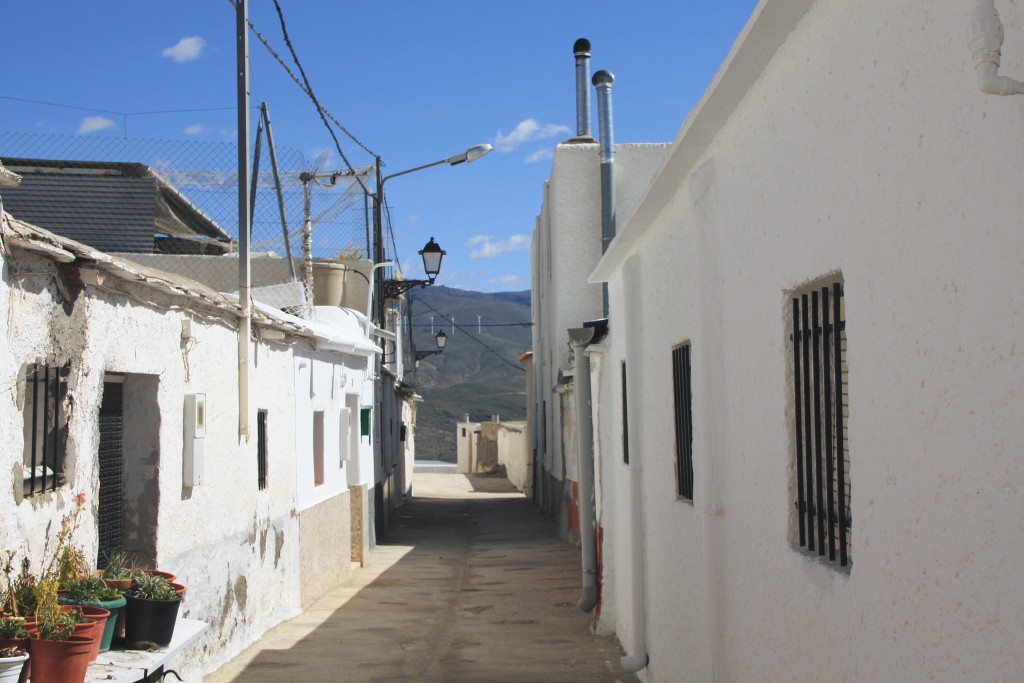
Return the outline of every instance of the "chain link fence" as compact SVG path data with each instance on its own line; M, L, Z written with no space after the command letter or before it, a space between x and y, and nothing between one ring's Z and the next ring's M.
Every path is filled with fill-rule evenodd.
M23 178L19 187L4 189L4 208L10 215L106 252L120 254L143 265L183 275L226 293L238 291L238 146L229 143L135 139L106 136L70 136L0 132L0 162ZM270 151L265 139L249 158L258 157L259 168L251 204L252 228L250 232L252 287L264 294L263 302L283 308L305 308L310 302L310 284L304 281L304 260L365 259L371 255L372 204L355 177L325 167L325 159L311 160L293 148L275 147L278 174L272 173ZM356 169L364 184L373 176L370 168Z

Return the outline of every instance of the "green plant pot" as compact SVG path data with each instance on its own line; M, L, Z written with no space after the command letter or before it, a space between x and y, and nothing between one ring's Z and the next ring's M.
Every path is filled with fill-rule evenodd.
M59 601L62 605L70 605L74 604L83 607L83 613L88 617L90 616L84 608L87 607L97 607L107 611L110 613L107 619L100 639L98 652L105 652L111 649L112 641L114 636L118 618L126 604L126 599L122 596L116 600L94 602L72 603L60 598Z

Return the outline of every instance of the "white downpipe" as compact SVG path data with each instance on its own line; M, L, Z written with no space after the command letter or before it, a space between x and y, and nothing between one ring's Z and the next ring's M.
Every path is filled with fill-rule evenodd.
M1024 83L998 74L1001 58L1001 49L1004 39L1004 28L994 4L994 0L976 0L976 4L970 15L970 37L969 44L977 75L979 89L984 93L1002 96L1024 94Z
M620 658L623 673L635 673L647 667L649 660L646 644L646 620L645 533L642 478L643 474L642 462L645 455L643 425L640 397L645 395L641 372L643 355L639 339L643 332L641 305L627 306L625 326L625 358L628 368L634 369L628 378L627 390L628 396L627 412L630 461L628 466L629 486L629 551L631 580L629 597L631 629L629 639L624 644L627 655ZM637 301L643 301L640 257L634 253L624 263L624 284Z
M569 329L574 359L574 385L576 436L579 465L579 511L582 581L582 596L577 605L585 613L591 612L597 604L597 547L594 498L594 462L591 375L590 361L586 353L586 347L594 337L594 327Z
M377 269L387 267L395 266L395 262L391 261L386 261L374 265L371 269L368 280L369 280L368 289L366 313L366 328L365 333L367 338L372 340L371 333L371 323L372 305L375 279L374 274Z

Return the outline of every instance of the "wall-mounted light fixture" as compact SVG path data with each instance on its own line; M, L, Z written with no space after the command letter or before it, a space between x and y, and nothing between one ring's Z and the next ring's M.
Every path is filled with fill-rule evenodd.
M423 359L432 355L436 355L442 353L446 345L447 340L447 336L443 330L439 330L435 338L437 346L437 350L429 351L418 351L415 355L415 361L418 367L419 362Z
M419 253L423 261L423 267L428 279L422 280L404 279L400 280L390 279L384 281L384 297L393 299L416 287L425 287L433 284L441 269L441 264L443 257L446 253L436 242L432 236L429 241Z

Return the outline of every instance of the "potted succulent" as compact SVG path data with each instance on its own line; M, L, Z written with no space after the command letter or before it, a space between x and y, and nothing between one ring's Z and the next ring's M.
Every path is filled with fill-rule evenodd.
M101 579L90 577L85 577L73 581L67 585L66 592L58 599L61 604L79 606L86 617L103 622L102 636L98 639L96 654L108 651L111 646L118 616L126 604L126 600L120 590L105 585Z
M101 580L108 586L124 591L130 588L132 579L139 569L134 559L129 554L120 551L104 555L105 564L100 573Z
M147 645L151 644L160 647L166 647L172 638L182 596L164 577L143 571L134 578L132 588L125 593L127 604L125 610L126 615L125 640L131 646Z
M17 683L23 679L27 679L26 669L29 656L26 649L22 647L12 646L9 646L0 648L0 683Z

